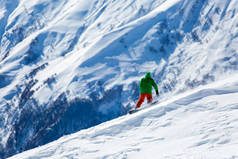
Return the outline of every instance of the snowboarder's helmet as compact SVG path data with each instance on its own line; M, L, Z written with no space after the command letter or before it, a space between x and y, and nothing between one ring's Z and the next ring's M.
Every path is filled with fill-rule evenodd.
M146 75L147 79L149 77L151 77L151 72L147 72Z

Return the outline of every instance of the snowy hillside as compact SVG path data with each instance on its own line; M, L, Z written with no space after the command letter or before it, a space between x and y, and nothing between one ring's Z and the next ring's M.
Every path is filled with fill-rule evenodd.
M238 0L136 0L132 1L124 0L56 0L52 1L42 0L27 1L23 0L0 0L0 127L0 158L5 158L26 150L48 143L61 137L96 125L123 115L129 108L133 107L139 95L138 82L145 72L151 71L154 78L159 85L160 102L172 99L174 95L197 88L196 87L224 79L238 73L238 56L237 52L238 40Z
M238 101L238 82L237 77L232 80L231 79L200 88L191 92L177 96L173 99L143 110L134 114L121 117L86 130L67 136L65 136L56 141L43 146L12 157L9 159L41 159L59 159L57 158L66 159L72 158L89 159L96 159L109 158L124 159L166 158L173 159L177 158L186 159L238 159Z

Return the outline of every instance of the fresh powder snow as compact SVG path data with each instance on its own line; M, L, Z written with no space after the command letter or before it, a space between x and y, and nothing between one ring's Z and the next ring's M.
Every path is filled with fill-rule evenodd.
M237 83L235 78L238 74L238 0L106 0L56 0L52 1L44 0L27 1L23 0L0 0L0 158L4 159L26 151L22 157L43 158L145 158L147 154L151 158L224 158L237 158L236 132L236 107ZM145 109L128 117L127 112L134 107L139 97L139 81L149 70L159 87L159 96L154 98L159 101L157 105L151 106L144 104ZM29 150L40 146L44 147L31 151L27 154Z
M77 133L63 137L58 140L43 146L9 158L10 159L47 159L45 158L54 159L66 159L70 158L91 159L114 158L118 159L133 158L139 159L152 158L167 158L206 159L216 158L217 159L234 159L238 158L238 98L238 84L237 75L236 77L201 87L189 92L176 96L172 99L144 109L129 116L129 114Z

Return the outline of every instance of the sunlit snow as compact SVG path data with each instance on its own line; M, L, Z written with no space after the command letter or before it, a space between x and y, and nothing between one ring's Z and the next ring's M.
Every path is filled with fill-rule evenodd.
M144 155L154 155L159 142L158 151L161 158L189 158L190 154L195 158L236 158L236 107L237 84L231 77L238 75L238 0L232 0L116 0L56 0L52 1L44 0L27 1L23 0L0 0L0 150L0 158L6 158L30 149L47 144L58 139L50 148L55 149L64 136L72 134L77 139L70 143L67 136L67 141L73 148L68 150L65 145L51 153L45 151L46 156L58 158L53 155L68 155L73 158L90 157L138 158ZM147 109L129 117L126 114L135 104L139 96L138 82L149 70L159 87L159 105ZM228 86L224 83L207 90L207 85L226 80ZM103 131L99 130L101 126L116 127L109 134L109 129ZM97 137L91 136L82 137L88 132L92 135L98 133ZM38 149L29 154L39 156ZM204 86L203 91L195 93L200 86ZM72 152L59 153L65 149ZM112 145L118 145L111 152ZM82 144L72 144L81 140ZM108 140L102 150L104 140ZM171 118L171 124L166 125ZM187 92L186 96L179 96Z

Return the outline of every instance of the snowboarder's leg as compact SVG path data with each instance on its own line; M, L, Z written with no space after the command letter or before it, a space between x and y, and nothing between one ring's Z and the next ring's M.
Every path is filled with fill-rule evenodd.
M153 100L152 95L153 94L146 94L147 99L147 103L152 103Z
M136 105L136 108L139 108L144 101L144 100L146 96L145 94L140 94L139 100L138 101Z

